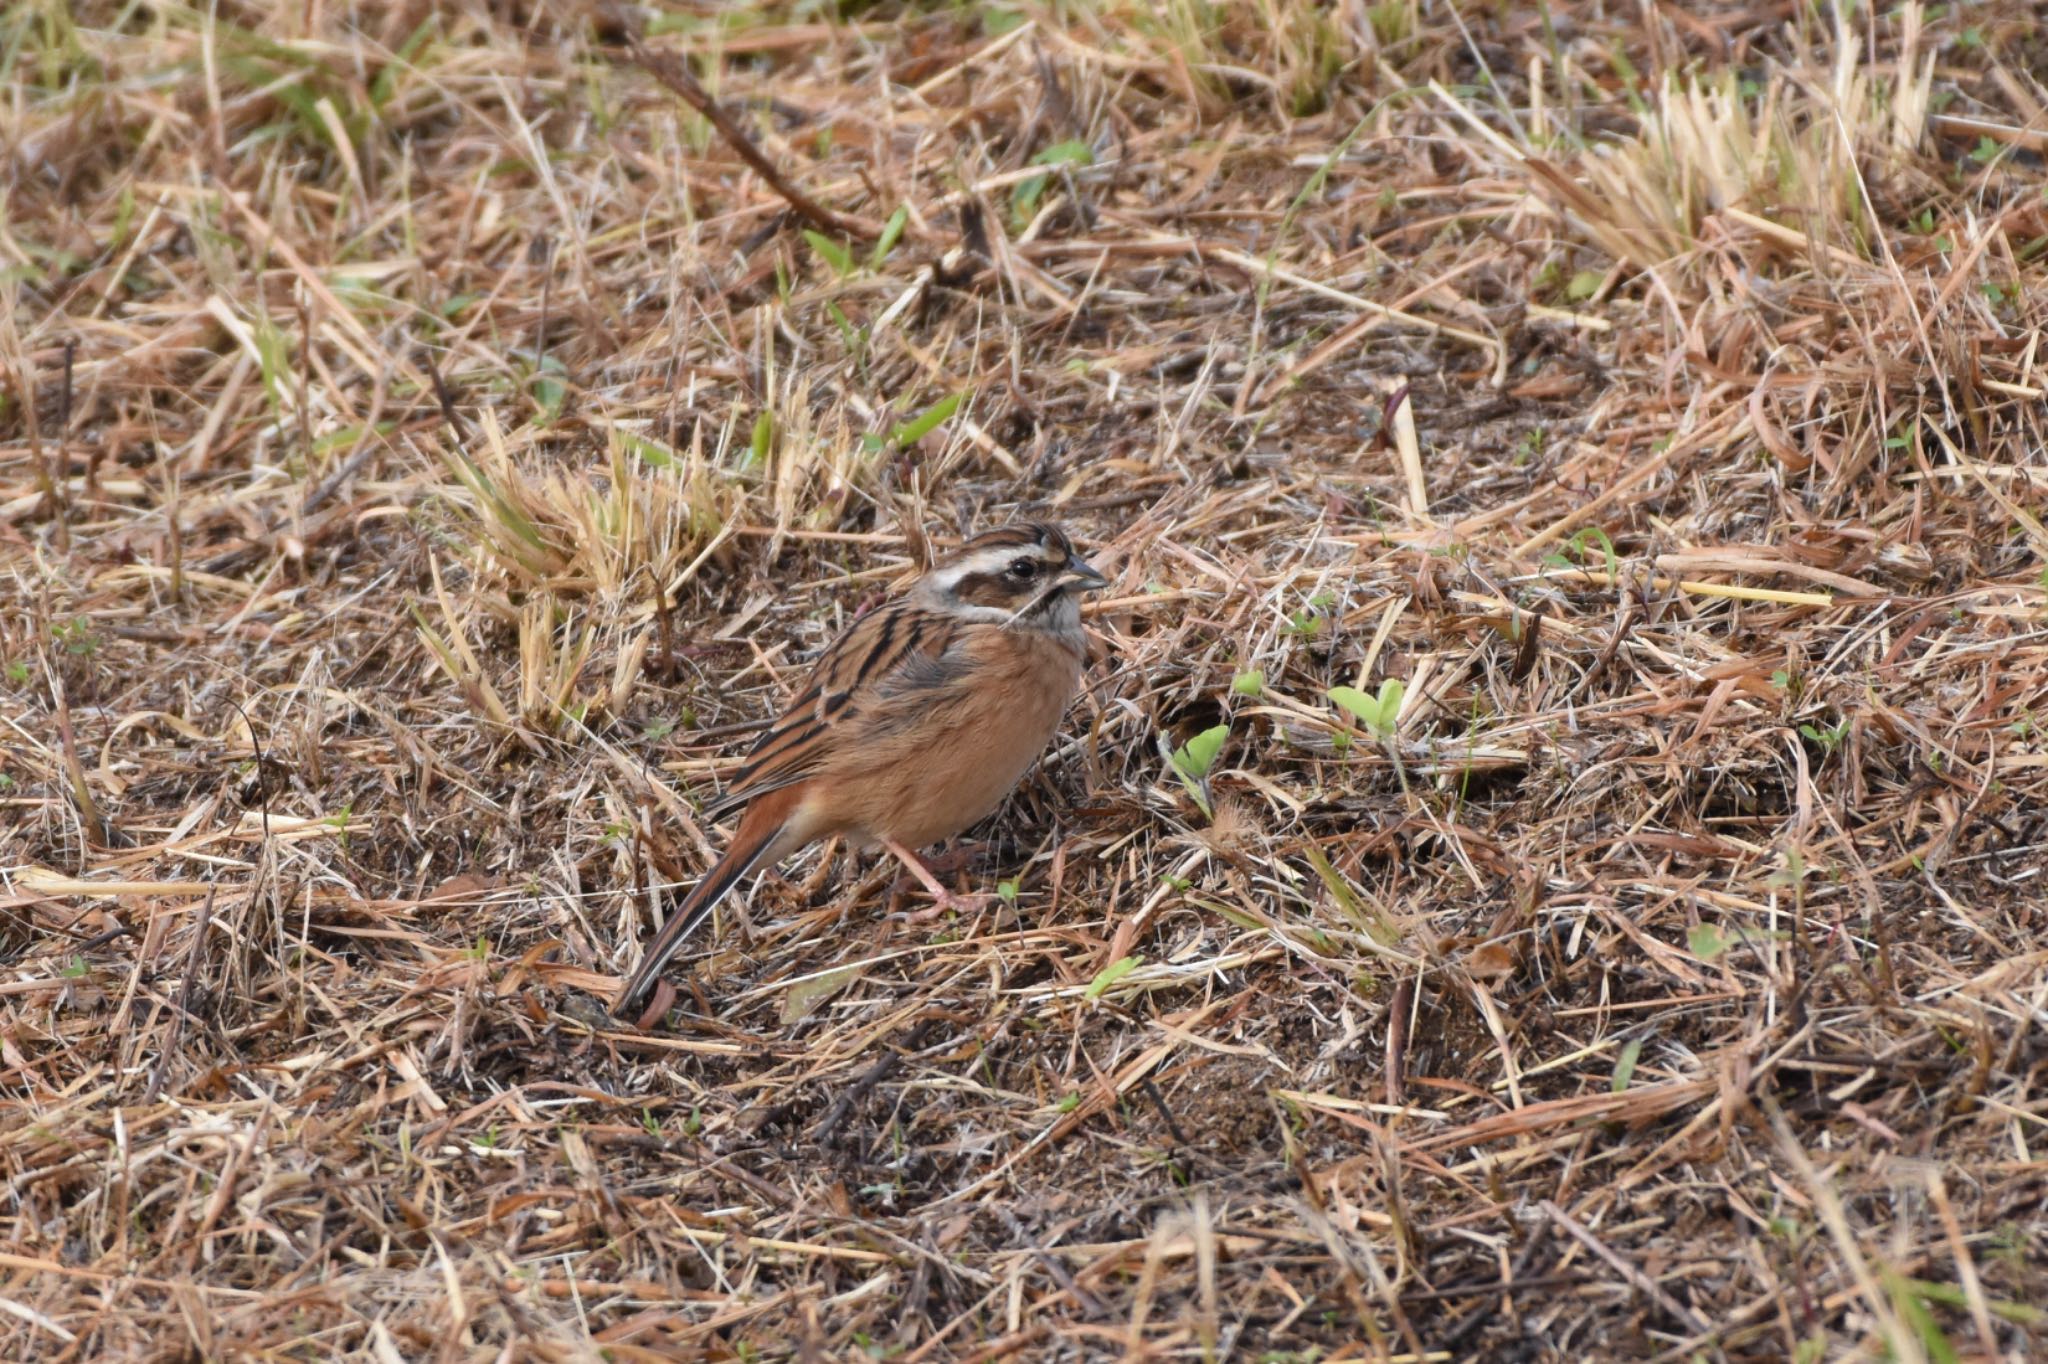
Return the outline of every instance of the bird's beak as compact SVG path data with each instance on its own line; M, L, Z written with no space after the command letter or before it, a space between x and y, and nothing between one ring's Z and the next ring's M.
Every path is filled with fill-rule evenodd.
M1080 591L1097 591L1108 586L1109 580L1091 565L1076 555L1070 555L1060 575L1059 584L1062 588L1069 588Z

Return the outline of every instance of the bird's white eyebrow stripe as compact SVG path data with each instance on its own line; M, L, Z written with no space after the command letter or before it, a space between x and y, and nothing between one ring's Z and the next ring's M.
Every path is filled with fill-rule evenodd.
M936 587L949 592L966 578L978 574L1000 573L1018 558L1042 558L1043 548L1036 546L993 546L975 552L958 562L934 571L931 580Z
M1019 559L1036 559L1040 557L1039 546L994 546L975 553L963 562L963 566L971 571L990 572L999 572L1007 569L1010 564Z

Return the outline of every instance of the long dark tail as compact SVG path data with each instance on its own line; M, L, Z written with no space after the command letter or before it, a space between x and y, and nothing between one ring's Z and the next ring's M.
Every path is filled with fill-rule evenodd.
M725 853L666 920L648 946L637 969L610 1007L613 1015L626 1021L637 1017L668 964L687 939L732 888L757 866L783 830L786 811L770 808L784 803L769 799L750 805Z

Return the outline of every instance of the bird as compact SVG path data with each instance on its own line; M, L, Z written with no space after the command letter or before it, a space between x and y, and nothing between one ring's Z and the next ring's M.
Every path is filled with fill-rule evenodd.
M740 811L739 823L723 853L659 929L610 1009L616 1018L638 1018L671 959L711 910L751 872L770 867L821 838L840 836L889 851L932 895L937 909L956 903L915 852L962 832L996 809L1050 742L1080 685L1087 653L1079 598L1107 586L1109 580L1081 557L1061 527L1025 520L976 534L920 577L904 594L859 617L825 649L798 695L758 739L724 794L702 812L713 822Z

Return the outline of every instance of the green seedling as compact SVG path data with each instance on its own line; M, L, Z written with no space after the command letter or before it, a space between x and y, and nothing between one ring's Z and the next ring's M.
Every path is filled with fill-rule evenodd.
M868 348L871 335L870 325L864 323L857 326L852 323L837 303L828 301L825 307L839 333L845 350L865 383L868 375Z
M1206 817L1213 817L1213 811L1207 791L1206 780L1229 736L1230 726L1225 724L1202 731L1168 754L1170 766ZM1160 746L1166 746L1163 737Z
M1642 1047L1642 1039L1632 1039L1623 1048L1618 1058L1610 1083L1610 1092L1618 1094L1626 1091L1635 1071Z
M1889 1296L1902 1328L1917 1338L1924 1358L1939 1364L1954 1364L1961 1356L1943 1330L1921 1294L1915 1291L1917 1284L1888 1265L1879 1269L1879 1278Z
M544 425L552 425L560 418L568 396L568 387L565 381L566 369L560 360L551 355L542 355L529 382L530 393Z
M1335 603L1335 594L1325 591L1314 593L1301 607L1290 613L1286 633L1303 640L1313 639L1321 633L1328 621L1322 612Z
M1722 933L1718 926L1706 923L1694 925L1688 932L1688 949L1694 956L1706 961L1716 960L1725 953L1732 944Z
M831 267L837 276L843 279L852 273L854 264L851 254L846 247L827 236L814 230L805 230L802 235L819 257Z
M75 657L89 657L98 650L101 639L92 631L85 617L77 617L69 621L51 625L52 637L66 653Z
M343 803L336 813L325 818L323 822L336 831L339 844L345 850L349 845L353 812L353 801Z
M1338 870L1319 846L1312 843L1305 847L1304 854L1319 879L1348 922L1383 946L1394 946L1402 940L1399 927L1362 896Z
M1824 728L1811 723L1802 723L1797 727L1802 735L1821 749L1823 757L1831 756L1841 745L1850 728L1850 720L1843 718L1833 725Z
M1376 697L1352 687L1342 686L1329 688L1327 697L1348 712L1384 743L1390 742L1395 735L1405 693L1405 684L1397 678L1385 678Z
M966 392L948 395L917 416L897 427L891 434L890 441L901 449L915 444L958 411L966 399Z
M1393 764L1396 776L1405 795L1410 790L1399 752L1394 743L1406 685L1394 677L1383 680L1377 696L1369 696L1353 687L1332 687L1326 694L1363 724L1378 740ZM1339 753L1348 751L1350 735L1340 730L1334 737Z
M870 269L879 269L901 237L908 220L908 206L899 206L887 221L870 255L868 264Z
M1611 538L1605 531L1597 527L1586 527L1572 535L1567 542L1565 551L1545 556L1544 563L1556 567L1569 568L1574 566L1574 559L1583 564L1588 558L1587 548L1595 543L1599 546L1607 575L1611 583L1619 583L1618 556Z
M1043 149L1032 158L1032 165L1052 167L1065 166L1088 166L1094 163L1093 150L1087 142L1069 140L1056 143ZM1049 181L1049 175L1040 174L1019 182L1012 192L1012 222L1021 230L1035 212Z
M1094 976L1084 993L1084 999L1091 1001L1097 1000L1118 982L1142 964L1142 956L1134 954L1123 957L1105 967Z

